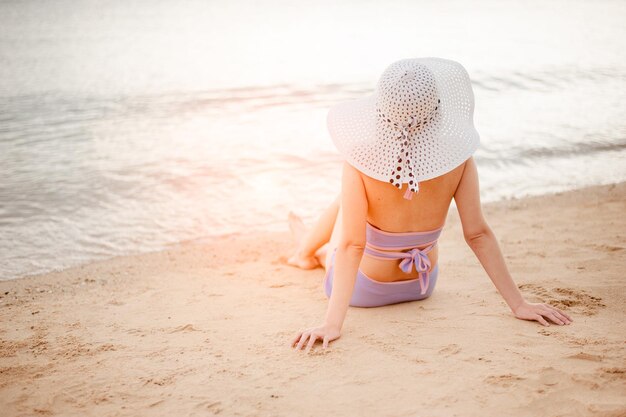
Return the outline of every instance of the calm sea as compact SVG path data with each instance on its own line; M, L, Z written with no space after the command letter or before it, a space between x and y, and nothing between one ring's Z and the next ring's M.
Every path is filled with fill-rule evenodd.
M326 132L325 116L330 105L371 93L380 73L395 59L437 55L462 62L472 77L476 100L475 122L483 140L477 155L484 201L553 192L626 179L626 1L582 1L289 1L41 0L0 1L0 280L63 268L96 259L160 249L177 242L259 230L286 230L285 218L290 208L311 220L339 191L340 159Z

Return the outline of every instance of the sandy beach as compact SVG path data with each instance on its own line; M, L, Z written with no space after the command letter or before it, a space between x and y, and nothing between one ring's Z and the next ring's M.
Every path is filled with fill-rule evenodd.
M463 239L456 209L451 209L440 243L440 276L433 296L425 300L372 309L350 308L341 337L324 352L318 343L309 355L293 350L288 343L299 329L319 324L328 302L322 288L323 270L301 271L284 265L282 259L293 245L287 232L225 237L206 244L183 244L163 252L117 258L49 274L0 282L0 415L5 416L153 416L227 415L238 416L626 416L626 182L546 196L499 202L485 206L485 216L498 237L514 279L530 301L548 302L570 313L574 320L570 326L543 325L515 319Z

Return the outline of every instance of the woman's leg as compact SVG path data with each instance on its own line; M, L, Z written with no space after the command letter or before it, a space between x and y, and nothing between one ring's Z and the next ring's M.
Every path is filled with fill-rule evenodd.
M339 195L322 214L313 227L307 230L302 221L299 217L292 213L289 214L289 225L293 235L297 243L296 253L288 259L288 264L305 269L311 269L320 265L325 266L326 250L326 245L331 239L339 211L340 199Z

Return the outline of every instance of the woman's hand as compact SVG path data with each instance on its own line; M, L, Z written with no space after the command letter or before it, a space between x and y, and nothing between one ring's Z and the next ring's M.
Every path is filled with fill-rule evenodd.
M546 326L551 325L544 317L559 325L569 324L574 321L571 317L562 311L550 305L543 303L531 303L524 301L513 311L516 318L524 320L535 320Z
M323 348L326 349L330 341L333 341L341 336L340 329L335 326L325 324L321 326L311 328L298 332L297 336L292 340L291 344L292 348L297 342L296 350L300 350L308 340L308 343L306 347L306 353L308 353L315 343L318 338L323 341Z

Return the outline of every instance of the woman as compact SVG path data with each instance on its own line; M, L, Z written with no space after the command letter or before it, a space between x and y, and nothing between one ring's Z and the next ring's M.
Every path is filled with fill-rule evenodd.
M548 327L549 320L559 325L570 324L573 320L565 312L547 304L526 302L510 276L495 236L482 215L477 168L472 156L479 144L479 137L473 125L474 98L468 74L458 62L437 58L419 58L399 61L388 67L380 78L376 91L371 97L333 106L328 115L328 126L332 139L344 158L341 195L323 214L315 227L306 232L300 219L290 214L290 226L299 243L296 252L288 261L292 265L306 269L320 265L326 268L324 287L329 300L325 321L321 325L298 332L291 345L308 352L319 338L325 347L339 337L348 306L373 307L428 298L434 289L439 271L437 241L453 197L459 213L466 242L474 252L497 289L517 318L537 321Z

